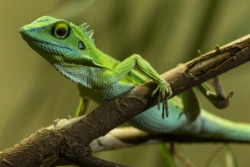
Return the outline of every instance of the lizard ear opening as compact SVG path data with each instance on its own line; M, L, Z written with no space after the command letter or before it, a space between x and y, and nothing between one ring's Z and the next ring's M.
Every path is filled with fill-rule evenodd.
M84 50L85 48L85 46L82 41L79 41L78 43L78 47L80 50Z

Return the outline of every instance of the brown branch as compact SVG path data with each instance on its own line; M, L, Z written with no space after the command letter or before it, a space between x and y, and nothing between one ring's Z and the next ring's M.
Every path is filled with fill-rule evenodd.
M151 97L152 92L155 88L154 83L148 82L132 90L124 95L106 103L93 111L88 116L84 117L75 118L67 120L60 120L54 125L39 130L28 138L17 144L0 152L0 167L19 166L50 166L61 157L67 158L73 163L83 166L100 166L99 161L94 162L89 145L92 140L104 135L117 126L125 122L154 104L156 99ZM225 46L199 57L187 63L177 67L170 71L162 75L170 84L174 95L178 94L186 90L218 75L248 61L250 57L250 35L249 35ZM100 165L105 164L103 160ZM115 164L118 166L123 166L121 165Z
M214 50L207 53L194 59L163 74L162 77L169 82L174 93L174 95L178 94L190 88L221 74L227 71L237 67L245 62L249 61L250 57L250 34L249 34L228 44L223 46L219 48L215 48Z

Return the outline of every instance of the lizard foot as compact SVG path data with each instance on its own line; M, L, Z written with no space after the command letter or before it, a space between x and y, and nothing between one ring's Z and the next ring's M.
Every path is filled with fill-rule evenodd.
M158 108L160 111L160 105L162 100L162 117L164 120L164 116L165 114L163 113L166 113L166 117L168 117L168 106L167 99L173 95L172 90L169 84L164 80L157 86L157 88L153 91L152 96L153 96L158 92L159 92L158 99Z

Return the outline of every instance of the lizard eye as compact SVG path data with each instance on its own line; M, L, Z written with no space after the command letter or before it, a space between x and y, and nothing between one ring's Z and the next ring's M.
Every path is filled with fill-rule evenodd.
M70 30L69 26L66 24L61 23L56 25L55 25L53 32L53 33L55 37L60 39L64 39L69 36Z

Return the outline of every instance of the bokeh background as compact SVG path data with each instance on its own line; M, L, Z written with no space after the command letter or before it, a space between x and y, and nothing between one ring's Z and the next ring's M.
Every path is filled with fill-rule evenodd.
M222 45L248 34L250 29L250 1L246 0L188 0L86 0L45 0L41 1L23 0L18 1L0 0L0 7L0 103L0 150L19 142L40 128L50 125L57 118L64 118L68 115L73 115L78 103L79 98L76 85L62 76L48 63L25 43L18 32L20 27L33 21L40 16L48 15L69 20L79 25L84 22L88 23L95 32L94 36L97 47L116 58L121 60L134 53L140 54L156 68L159 73L163 73L181 63L196 57L198 48L204 53L212 49L215 44ZM224 74L220 78L226 91L235 88L236 94L231 100L231 105L227 109L217 110L203 97L199 94L203 107L216 114L235 121L250 122L249 90L250 78L250 65L246 64ZM155 166L160 167L164 165L158 145L152 145L95 154L99 157L109 160L134 166L150 167ZM176 149L198 166L205 166L210 158L222 144L178 144ZM230 144L239 165L245 167L250 166L250 145L242 144ZM214 158L210 166L220 167L225 166L225 149L222 149ZM90 110L96 107L95 103L91 103ZM181 162L179 166L186 166Z

